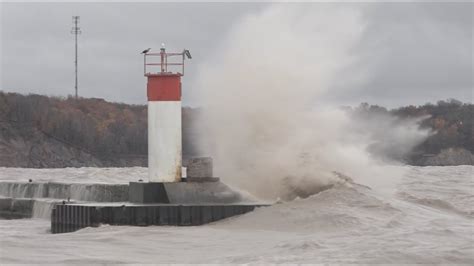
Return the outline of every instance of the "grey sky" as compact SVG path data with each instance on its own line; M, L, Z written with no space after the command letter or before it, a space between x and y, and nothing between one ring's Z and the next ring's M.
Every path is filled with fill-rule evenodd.
M197 70L233 26L241 17L251 13L257 13L271 4L203 3L31 3L1 3L1 90L25 93L34 93L65 96L74 93L73 37L70 33L73 15L80 15L82 33L79 38L79 91L81 96L104 98L108 100L132 103L145 103L146 95L140 51L149 47L159 47L163 41L170 50L190 49L194 59L189 61L183 85L185 104L194 104L193 99L185 92L192 89ZM473 80L473 3L402 3L384 3L380 4L363 4L366 29L361 41L353 52L359 54L359 67L371 69L371 77L342 95L335 93L326 95L327 100L343 104L357 104L363 101L390 106L417 104L449 98L472 102ZM350 79L352 69L346 73Z

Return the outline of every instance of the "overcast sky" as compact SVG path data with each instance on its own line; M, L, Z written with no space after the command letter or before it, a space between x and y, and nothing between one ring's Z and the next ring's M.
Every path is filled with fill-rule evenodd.
M214 50L226 37L236 23L249 14L258 14L273 4L230 3L1 3L1 90L10 92L33 93L61 96L74 95L74 39L71 32L73 14L81 16L80 26L83 32L79 37L79 94L84 97L104 98L111 101L141 104L146 102L146 96L141 51L149 47L158 48L163 41L168 50L181 51L184 47L191 51L193 59L187 62L187 70L183 83L185 104L195 105L192 95L186 91L192 90L199 67L205 67L206 58L213 57ZM409 104L421 104L449 98L456 98L465 102L473 102L473 3L394 3L366 4L360 5L366 23L364 33L358 45L354 48L360 68L371 69L370 78L358 83L349 92L338 94L336 89L325 98L338 104L357 104L364 101L391 107ZM348 71L341 78L351 78L352 71ZM323 5L317 3L299 5Z

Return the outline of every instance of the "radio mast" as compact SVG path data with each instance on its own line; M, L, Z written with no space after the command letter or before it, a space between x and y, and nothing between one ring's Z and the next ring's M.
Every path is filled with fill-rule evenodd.
M79 16L73 16L72 18L74 26L73 27L71 31L71 33L75 35L75 62L74 60L75 66L75 97L77 100L78 96L78 34L81 34L81 31L78 25L80 18Z

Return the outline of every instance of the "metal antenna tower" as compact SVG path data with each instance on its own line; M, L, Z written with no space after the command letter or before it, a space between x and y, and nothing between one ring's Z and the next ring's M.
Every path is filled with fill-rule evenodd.
M81 34L81 31L78 25L80 18L79 16L73 16L72 18L74 26L73 27L71 31L71 33L75 35L75 97L77 100L78 96L78 44L78 34Z

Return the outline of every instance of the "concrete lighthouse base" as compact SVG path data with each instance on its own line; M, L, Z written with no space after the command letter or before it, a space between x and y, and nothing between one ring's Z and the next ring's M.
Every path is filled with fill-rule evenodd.
M244 201L241 194L233 190L222 182L216 177L212 177L213 171L212 158L208 157L197 157L184 160L183 164L186 168L186 178L181 178L181 182L129 182L129 202L141 204L152 203L189 204L212 204L216 203L223 204L236 203Z
M188 182L164 183L131 182L129 185L129 201L133 203L159 203L182 204L201 204L224 203L234 203L241 202L244 200L238 192L234 191L222 182L218 181L212 182Z

